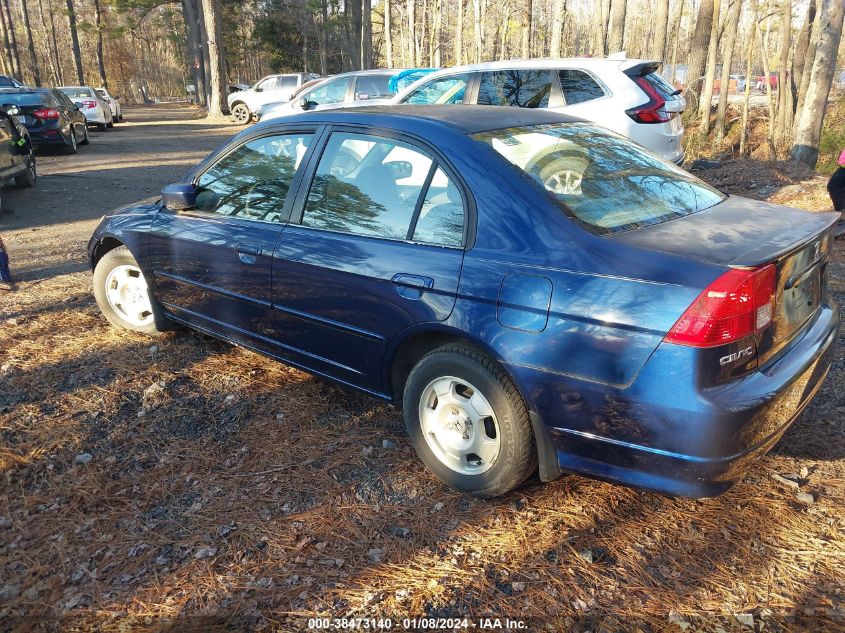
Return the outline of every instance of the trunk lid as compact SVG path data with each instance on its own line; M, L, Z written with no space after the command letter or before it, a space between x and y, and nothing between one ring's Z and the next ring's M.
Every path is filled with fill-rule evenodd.
M754 267L775 263L777 274L773 325L766 328L757 337L758 361L763 364L776 356L817 313L827 297L826 272L831 247L833 228L840 214L831 212L813 213L731 195L722 202L706 210L660 224L607 236L623 243L691 258L719 265L738 267Z

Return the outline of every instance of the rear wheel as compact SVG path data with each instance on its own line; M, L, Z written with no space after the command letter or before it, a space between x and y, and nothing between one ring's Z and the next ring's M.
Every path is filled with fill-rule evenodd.
M34 187L37 181L36 160L33 152L31 148L26 163L26 170L15 178L15 184L20 187Z
M232 107L231 113L236 124L243 125L248 124L252 117L252 114L246 104L242 103L238 103Z
M78 148L76 134L76 130L74 126L71 126L70 137L66 143L65 148L65 152L69 154L75 154L78 152Z
M113 119L106 124L106 127L110 129L114 127L114 121Z
M411 372L406 383L403 401L405 424L414 447L421 459L434 474L450 487L480 497L493 497L509 492L521 484L536 469L537 459L532 429L526 405L512 381L498 364L479 351L464 345L456 344L442 347L424 356Z
M146 280L141 270L128 248L121 246L110 251L103 256L96 265L93 276L93 283L95 299L102 313L111 324L120 328L152 335L158 334L161 330L157 325L162 319L157 303L150 293Z

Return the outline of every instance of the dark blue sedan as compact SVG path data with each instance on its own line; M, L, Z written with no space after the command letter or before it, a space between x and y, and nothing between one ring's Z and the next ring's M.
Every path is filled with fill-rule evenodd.
M537 470L544 481L568 471L676 495L717 495L739 480L750 463L772 447L815 395L829 368L840 316L827 291L827 271L835 214L804 212L723 194L627 140L587 123L540 110L474 107L400 106L310 113L257 125L240 133L158 198L117 210L103 220L88 245L96 299L106 318L116 326L152 334L178 322L384 399L401 402L409 435L422 461L449 486L483 497L506 493Z

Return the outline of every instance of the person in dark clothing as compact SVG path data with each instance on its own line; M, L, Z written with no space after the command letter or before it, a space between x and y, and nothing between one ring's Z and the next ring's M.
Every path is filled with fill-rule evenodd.
M831 199L835 211L840 211L845 216L845 150L843 150L838 161L838 168L831 177L827 185L827 189ZM840 237L845 236L845 217L842 217L839 221L835 230L836 237Z
M1 236L0 239L0 290L12 290L13 286L9 266L8 256Z

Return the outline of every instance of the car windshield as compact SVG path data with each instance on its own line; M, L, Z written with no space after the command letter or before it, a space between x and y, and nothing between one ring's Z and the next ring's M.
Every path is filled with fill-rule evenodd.
M625 139L599 127L583 123L557 123L552 124L501 129L473 134L473 138L491 147L517 168L538 182L568 214L596 233L610 233L634 229L688 215L710 207L725 199L722 194L683 170Z
M30 93L12 93L0 94L0 104L7 105L30 106L46 104L51 106L53 102L48 92L32 92Z
M90 98L94 96L91 90L87 88L61 88L61 91L71 99L81 99Z

